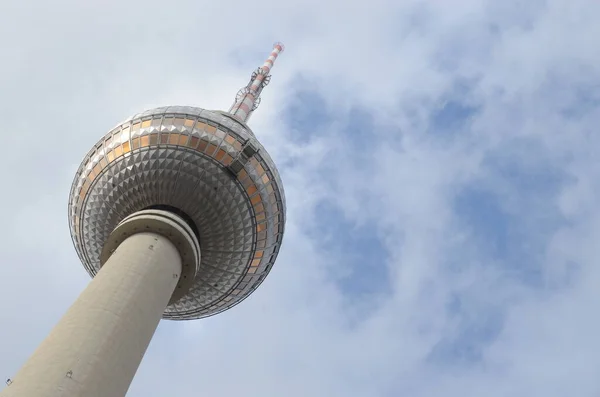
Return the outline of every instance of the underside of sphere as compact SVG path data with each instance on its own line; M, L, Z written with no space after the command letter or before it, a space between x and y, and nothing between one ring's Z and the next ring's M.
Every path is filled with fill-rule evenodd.
M197 234L202 255L195 280L187 294L167 307L163 318L174 319L195 319L212 315L234 306L255 290L269 272L279 251L285 225L285 199L279 174L272 160L247 126L223 113L188 107L166 107L151 110L134 116L119 125L103 137L86 156L77 173L72 186L69 203L69 221L73 240L79 256L90 275L94 276L101 266L100 255L109 235L124 218L142 209L157 208L173 211L186 220Z

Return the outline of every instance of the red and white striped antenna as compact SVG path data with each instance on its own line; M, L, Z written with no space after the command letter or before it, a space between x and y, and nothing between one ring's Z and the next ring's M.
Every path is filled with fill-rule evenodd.
M228 112L236 118L246 123L253 112L259 105L261 100L260 95L264 87L269 83L271 76L270 71L279 54L284 51L284 46L281 42L276 42L270 55L261 67L254 71L248 84L237 92L235 103L231 106Z

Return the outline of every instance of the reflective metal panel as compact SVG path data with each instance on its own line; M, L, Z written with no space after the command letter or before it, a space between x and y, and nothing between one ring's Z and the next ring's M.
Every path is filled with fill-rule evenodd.
M72 238L79 256L90 275L94 276L99 269L101 252L107 238L116 225L127 216L142 209L158 205L172 206L186 213L198 227L202 258L195 282L187 295L167 307L163 318L174 319L196 319L216 314L237 304L257 288L272 267L281 245L285 220L285 199L279 174L272 160L247 126L220 113L192 107L163 107L137 114L120 124L104 136L87 155L78 170L71 190L69 202L69 220Z

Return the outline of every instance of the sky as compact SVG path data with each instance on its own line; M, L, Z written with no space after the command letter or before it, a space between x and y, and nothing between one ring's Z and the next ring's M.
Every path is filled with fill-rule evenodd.
M266 281L250 298L224 314L193 322L161 322L127 396L131 397L190 396L337 397L600 396L600 321L596 316L600 293L600 137L597 133L600 122L600 2L593 0L496 0L244 1L32 1L3 0L0 4L0 110L3 151L0 161L2 224L0 231L0 377L11 378L90 280L71 244L67 222L67 200L73 176L84 155L108 130L134 113L158 106L188 105L225 110L278 40L287 46L272 70L273 77L250 124L279 167L287 196L287 229L278 261Z

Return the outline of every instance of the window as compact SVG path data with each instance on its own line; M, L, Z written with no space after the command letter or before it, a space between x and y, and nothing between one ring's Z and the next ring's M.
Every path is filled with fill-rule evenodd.
M258 191L255 185L252 185L246 189L248 195L251 196Z
M264 169L261 164L257 164L255 168L256 170L258 175L260 176L265 173Z
M216 150L216 146L215 145L211 143L212 144L208 144L206 151L207 154L212 155L215 151Z
M230 165L233 159L230 155L226 153L222 161L222 163L226 166Z
M176 145L179 141L179 139L180 135L178 134L172 133L169 135L168 142L169 144ZM184 121L181 118L182 122Z
M204 140L200 140L200 141L197 148L198 151L203 152L206 148L208 144L209 143Z
M198 145L199 138L197 137L192 137L188 144L189 147L194 148Z
M228 144L232 145L236 140L233 136L229 135L228 134L225 138L225 140Z
M264 212L264 205L261 203L254 205L255 212L258 213Z

